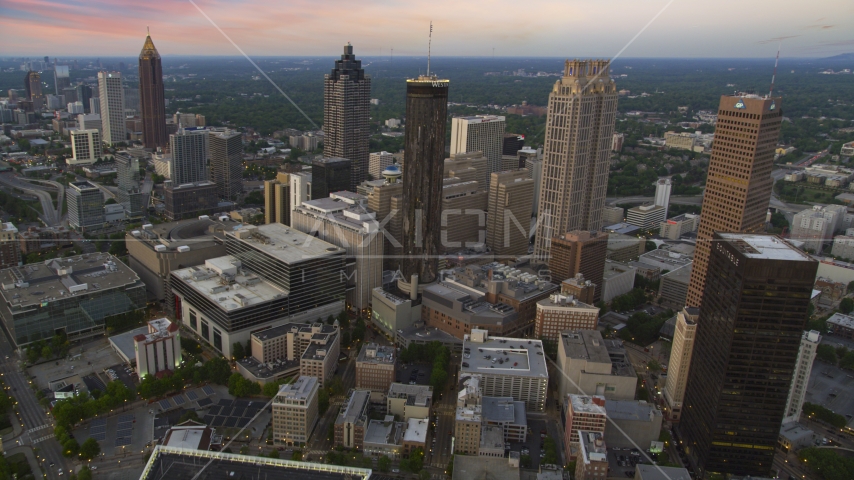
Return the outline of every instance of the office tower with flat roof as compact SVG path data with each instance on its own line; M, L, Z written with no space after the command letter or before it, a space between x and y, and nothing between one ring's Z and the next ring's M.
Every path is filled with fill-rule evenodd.
M492 251L496 258L515 258L528 255L530 225L534 187L534 181L529 178L529 172L525 169L514 170L492 173L489 188L486 244Z
M396 360L395 347L380 345L373 343L366 343L362 347L357 358L355 370L356 371L355 388L360 389L371 390L373 395L385 396L394 382L396 374Z
M18 236L18 229L12 222L4 222L0 224L0 268L6 268L21 265L21 245L25 242L20 242Z
M141 188L140 167L138 158L125 152L119 152L114 155L116 165L117 179L117 195L118 203L124 207L127 217L132 218L142 216L146 205L146 199L147 195L142 192Z
M257 226L246 225L225 233L226 256L206 260L204 266L195 266L172 271L170 280L177 319L227 357L231 357L233 343L239 342L245 345L252 333L284 322L305 323L339 313L344 306L345 284L339 280L346 261L345 250L281 224L270 224ZM337 360L340 341L336 338L327 337L329 357ZM319 346L312 356L321 357L323 348ZM328 363L319 359L323 367L320 371L325 373Z
M457 178L443 178L441 213L440 253L448 253L462 249L476 247L485 243L486 235L486 210L488 198L486 192L479 189L479 181L460 182Z
M480 191L487 192L490 179L490 174L488 170L487 159L480 151L463 153L456 153L445 159L443 167L443 175L446 179L455 177L464 182L471 181L477 181L479 186Z
M102 227L105 221L104 212L104 195L98 187L87 181L80 182L71 182L66 190L66 197L69 225L73 228L78 228L82 230L93 227Z
M210 178L217 186L220 198L233 201L244 192L242 180L243 166L242 162L243 152L242 136L239 132L231 131L211 133L209 138L210 160Z
M360 60L356 60L352 46L348 42L340 59L335 61L335 66L330 73L325 75L324 84L324 156L345 158L351 161L347 187L329 191L349 190L355 192L358 185L369 178L370 101L371 79L365 73Z
M164 183L164 215L169 221L173 221L203 215L208 215L220 212L226 207L220 207L216 184L205 181L177 185L170 181Z
M678 422L681 416L684 398L696 336L697 322L699 311L696 307L686 307L677 314L676 323L666 381L663 395L665 404L664 413L668 421Z
M64 89L70 86L69 67L64 65L58 65L54 67L55 94L59 95L63 94Z
M557 283L573 277L580 273L588 280L595 285L594 303L599 301L602 295L603 281L609 234L604 232L588 231L571 231L559 235L552 239L551 246L551 255L548 261L549 271L553 281Z
M142 119L143 145L147 148L154 150L167 147L169 141L166 129L165 95L163 81L161 58L149 35L147 35L139 57L139 103Z
M787 399L785 415L783 422L786 423L799 421L813 364L817 353L817 348L821 341L821 337L820 332L813 330L803 332L797 358L795 370Z
M506 133L503 135L502 150L502 155L514 156L518 156L518 152L524 148L525 139L524 135L513 133ZM518 168L524 168L524 160L520 159L521 163Z
M607 416L605 407L606 399L599 395L585 395L567 394L565 400L566 411L565 432L565 453L568 461L575 458L578 454L579 430L604 434L606 426Z
M300 172L290 175L290 212L287 214L292 217L294 209L299 206L304 202L312 199L312 174Z
M607 186L612 136L614 129L618 97L614 81L609 78L610 61L605 60L566 60L562 78L556 82L549 97L547 125L545 135L543 168L538 209L538 219L534 250L534 260L544 264L549 261L551 240L562 233L575 230L598 231L602 226L602 216Z
M346 306L366 314L370 304L373 289L382 286L383 234L375 218L375 214L366 210L366 197L347 191L340 191L331 194L329 198L321 198L304 202L292 211L291 224L293 228L347 250L348 264L347 271L342 274L341 281L347 288Z
M282 172L278 172L276 179L264 181L265 215L265 223L280 223L290 225L291 220L290 195L290 175Z
M714 232L752 232L763 231L773 184L771 173L782 120L781 97L764 98L753 95L723 95L720 101L708 174L697 235L696 249L686 305L702 307L702 298Z
M666 220L669 205L672 186L670 178L661 178L656 183L654 205L664 207L664 217Z
M90 101L93 97L93 90L91 86L82 83L73 88L77 89L76 90L77 101L79 101L83 104L85 113L91 113L90 108Z
M374 181L382 179L382 171L394 163L395 155L389 152L383 151L380 152L370 153L369 158L369 167L368 172Z
M384 180L365 181L360 188L366 193L368 209L376 214L376 219L383 232L384 269L396 265L401 249L401 212L393 206L393 198L401 199L403 184L399 181L402 173L399 165L393 164L386 168L382 173Z
M449 81L432 76L421 76L407 81L405 148L406 153L401 215L402 220L401 237L402 250L401 269L403 277L399 282L402 291L411 292L420 284L433 283L438 277L438 257L440 245L440 236L443 168Z
M197 182L204 182L208 180L207 162L208 158L208 130L196 130L181 128L177 133L170 135L170 149L172 156L170 178L174 186Z
M712 237L702 304L697 322L697 332L679 429L686 452L698 475L715 473L760 476L769 476L783 418L805 324L818 262L776 236L744 233L716 233Z
M32 100L35 98L39 98L43 97L40 73L35 71L28 71L25 76L24 83L27 100Z
M81 129L70 132L70 136L72 147L72 158L65 160L69 165L92 164L102 157L102 145L100 131L96 129Z
M540 339L545 343L551 344L556 346L560 340L562 332L569 330L593 330L597 329L600 309L590 304L586 304L573 296L555 293L537 302L534 337Z
M126 141L125 106L124 92L121 73L101 71L98 74L98 81L100 98L99 107L102 120L102 132L104 144L113 145Z
M315 158L312 162L311 177L312 175L311 195L311 199L315 200L329 197L331 193L350 190L351 174L351 169L352 163L350 159L336 157ZM355 191L354 187L351 191Z
M490 173L501 171L501 160L506 123L504 116L486 115L455 117L451 119L451 134L450 151L451 155L479 151L487 158L487 168L483 178L477 181L488 182Z
M293 383L281 385L272 403L272 421L273 439L275 443L282 443L290 446L307 443L310 436L318 419L318 393L320 388L317 378L309 376L299 376Z

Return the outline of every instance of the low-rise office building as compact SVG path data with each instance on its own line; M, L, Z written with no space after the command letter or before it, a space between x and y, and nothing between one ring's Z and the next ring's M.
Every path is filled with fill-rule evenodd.
M356 361L356 375L355 388L371 390L374 395L385 395L395 380L396 358L394 347L380 345L373 343L363 344Z
M659 268L661 272L669 271L673 271L692 263L693 259L692 255L687 255L661 248L644 253L638 257L638 262Z
M608 475L608 471L607 448L605 443L604 434L597 432L590 432L582 430L578 432L579 438L579 453L576 462L575 480L604 480Z
M668 207L660 205L643 205L627 209L626 223L636 226L645 231L654 229L659 227L661 222L665 221Z
M429 418L433 404L433 390L431 386L427 385L411 385L400 383L392 383L388 390L386 400L387 412L392 415L398 416L406 421L412 418Z
M17 349L43 339L49 339L61 332L72 342L104 333L111 317L137 311L144 308L146 304L145 286L134 272L114 256L101 253L53 259L41 264L17 266L0 271L1 295L0 315L11 340Z
M680 309L685 306L691 273L692 265L689 264L665 274L660 277L659 290L658 294L661 304L669 306L674 309Z
M556 344L559 340L562 332L569 330L595 330L598 324L599 308L588 304L583 303L574 297L558 294L553 294L547 299L540 300L537 304L537 314L535 323L534 336L546 342Z
M369 390L353 390L349 398L345 404L341 409L336 419L333 429L333 443L335 447L341 447L362 450L364 445L365 430L368 424L367 410L369 406L371 393Z
M598 395L593 396L569 394L565 398L566 412L564 437L566 458L569 462L577 457L579 449L579 431L597 432L604 434L607 415L605 408L605 398Z
M636 269L630 266L610 260L606 260L605 269L603 277L603 292L602 301L609 302L615 297L630 292L634 287L634 282L636 273Z
M147 375L157 375L163 372L170 373L181 364L182 360L179 330L178 325L165 318L148 321L148 329L147 333L134 336L134 350L136 354L136 371L140 379Z
M318 420L318 394L320 387L317 378L309 376L301 376L292 383L281 385L272 403L272 425L274 442L290 445L301 445L307 442Z
M366 455L379 456L387 456L393 459L399 458L403 452L403 440L407 425L407 422L396 422L393 415L388 415L382 420L370 419L364 435L363 452Z
M128 232L125 236L130 268L139 275L151 297L159 301L164 301L168 310L174 313L174 304L171 287L170 275L172 271L204 264L205 260L226 255L225 240L225 231L231 231L240 224L221 217L192 219L155 225L147 224L138 229Z
M254 332L250 335L251 358L238 361L238 371L247 378L263 383L273 382L299 371L301 375L316 377L321 387L334 372L340 352L339 330L337 326L319 324L288 323Z
M834 313L827 321L828 329L833 335L850 340L854 340L854 317L840 313Z
M700 215L687 213L678 215L660 223L660 227L659 236L666 239L673 240L677 240L684 235L688 233L697 231L699 224Z
M18 230L12 222L2 222L0 225L0 269L14 266L18 266L22 264L20 244L18 240Z
M622 400L633 400L636 391L637 377L633 367L629 361L621 341L616 339L604 339L598 330L577 330L563 332L558 344L557 365L562 374L559 378L560 399L566 399L568 394L581 395L585 394L602 396L607 399Z
M626 262L637 259L640 255L644 253L646 240L641 237L628 235L617 233L609 233L606 258L613 261L620 262Z
M642 401L628 400L624 401L606 400L605 407L610 421L605 426L605 438L610 446L621 448L635 448L639 447L645 450L650 448L651 442L658 441L663 418L660 410L653 404Z
M594 300L595 296L596 285L589 280L585 278L583 274L579 273L573 277L562 281L560 286L561 288L560 293L564 295L570 295L576 298L581 302L587 304L592 305L596 303Z
M164 183L164 213L169 222L197 216L217 213L230 210L233 205L229 202L220 202L217 184L210 182L200 182L177 185L173 185L170 180Z

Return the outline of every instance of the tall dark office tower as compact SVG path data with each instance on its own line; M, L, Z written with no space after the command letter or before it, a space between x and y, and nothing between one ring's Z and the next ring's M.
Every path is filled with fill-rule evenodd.
M330 193L349 190L351 185L351 177L353 173L352 166L352 162L348 159L336 157L325 157L313 160L312 169L311 199L328 198Z
M35 71L28 71L26 75L24 80L25 86L26 96L28 100L33 100L33 98L37 98L42 97L42 88L41 84L40 73Z
M209 138L209 151L211 166L211 181L217 184L218 192L221 198L233 200L243 192L242 175L243 169L242 160L243 152L242 135L238 132L228 131L230 132L212 133Z
M166 148L169 141L166 128L165 96L164 91L161 58L151 39L148 34L139 57L139 73L140 79L139 98L143 130L143 143L146 148L156 149L158 147Z
M55 91L56 95L62 95L64 89L70 86L70 82L69 67L64 65L60 66L58 65L54 67L54 71Z
M762 98L755 95L723 95L720 101L705 192L703 200L695 252L686 305L701 307L710 249L713 232L757 232L763 227L771 195L773 183L771 172L782 119L781 98Z
M124 207L126 214L129 218L136 218L142 216L145 208L146 195L141 191L139 165L139 159L125 152L117 152L114 156L117 173L117 193L118 203Z
M690 459L703 474L716 472L765 477L769 476L797 357L818 264L814 259L775 236L744 233L713 233L702 305L697 322L696 337L679 431Z
M91 113L90 103L90 99L93 98L93 92L91 86L83 84L78 84L76 87L77 101L80 101L83 105L86 113Z
M352 46L348 43L340 60L336 60L335 67L330 74L325 74L324 89L324 156L345 158L352 161L348 190L355 192L358 185L368 178L370 126L369 128L371 81L362 68L360 60L356 60Z
M416 286L412 284L413 276L417 276L417 283L422 284L434 282L438 276L438 254L440 250L441 206L443 184L442 180L444 164L449 81L432 76L422 76L407 81L405 148L405 164L403 180L403 194L402 211L397 214L402 216L402 247L401 272L404 277L402 281L411 292Z

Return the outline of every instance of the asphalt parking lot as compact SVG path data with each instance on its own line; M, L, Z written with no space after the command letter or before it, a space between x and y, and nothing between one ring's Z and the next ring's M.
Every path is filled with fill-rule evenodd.
M846 417L849 427L854 427L854 397L850 393L854 387L854 374L829 364L816 360L813 365L805 397L805 402L821 405L836 413ZM822 341L822 345L826 343L833 345L833 342Z
M633 478L635 474L635 465L641 462L641 455L632 455L633 452L629 449L608 448L607 453L607 457L609 464L609 476Z
M528 424L529 432L525 443L509 443L510 451L520 452L524 448L528 448L529 452L527 455L531 458L531 469L538 469L541 459L540 455L541 451L540 445L545 439L541 437L541 432L546 430L546 420L536 420L528 418Z
M398 368L396 375L396 382L400 383L409 384L410 382L411 376L415 370L417 370L416 379L416 384L421 385L429 385L430 380L430 376L432 372L432 366L428 364L411 364L403 368Z
M110 376L108 370L112 370L118 378L117 379L126 385L129 390L136 391L136 378L137 376L134 370L124 364L116 364L105 369L104 373L110 381L114 380Z

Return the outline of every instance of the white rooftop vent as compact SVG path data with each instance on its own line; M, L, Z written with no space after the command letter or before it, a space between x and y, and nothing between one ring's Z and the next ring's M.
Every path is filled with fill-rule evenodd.
M164 245L157 245L153 248L158 252L163 252L167 251L167 247Z
M181 246L177 247L177 251L182 253L190 251L190 247L185 245L186 246Z
M145 224L142 226L143 230L151 230L153 229L153 225L151 224Z
M207 215L202 215L197 218L200 220L209 220L210 217Z
M134 230L130 233L135 237L139 237L141 236L141 232L138 230Z

